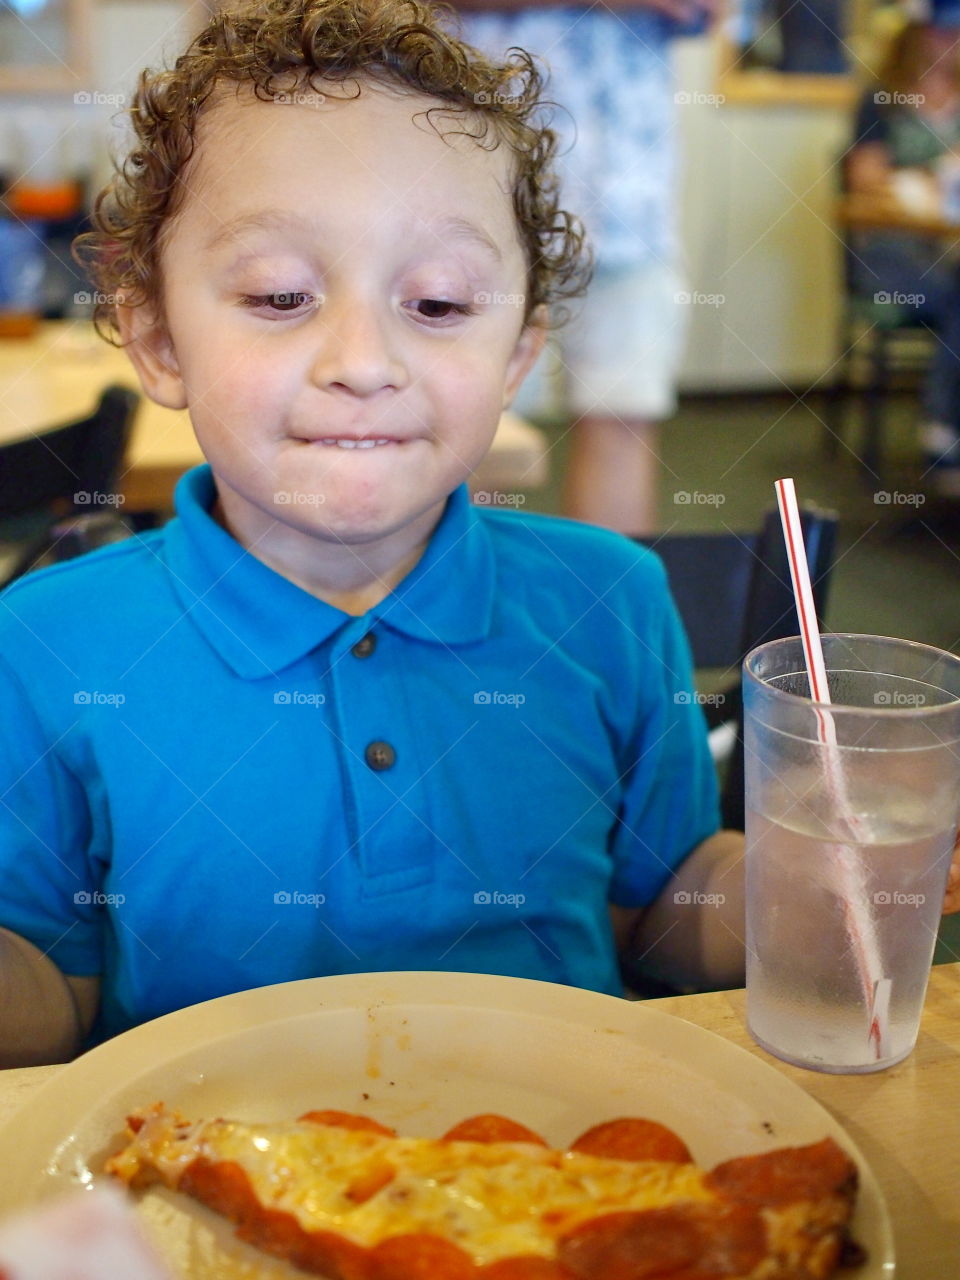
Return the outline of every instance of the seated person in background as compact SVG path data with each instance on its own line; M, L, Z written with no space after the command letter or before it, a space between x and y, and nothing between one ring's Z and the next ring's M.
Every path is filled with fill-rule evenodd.
M261 10L219 11L171 71L143 76L132 110L137 145L101 199L82 249L102 300L99 321L122 339L149 397L189 413L208 461L177 486L177 517L165 528L22 579L3 595L0 624L0 1066L54 1060L169 1010L254 986L319 975L403 968L496 972L622 993L617 954L644 955L652 975L695 986L743 981L742 835L718 832L716 785L684 638L656 556L612 532L548 517L472 507L464 483L491 444L499 417L542 348L553 302L582 291L586 273L578 221L559 208L550 170L557 141L538 121L540 76L522 51L500 66L451 38L429 6L392 0L275 0Z
M878 84L864 94L856 119L853 144L846 157L846 186L850 192L896 196L906 178L933 209L941 207L942 199L937 178L938 166L957 152L960 136L960 34L956 29L909 22L893 41ZM946 496L960 496L960 276L939 240L899 231L857 232L851 239L854 292L869 297L888 293L892 302L934 329L938 342L924 385L921 443L924 452L925 480Z

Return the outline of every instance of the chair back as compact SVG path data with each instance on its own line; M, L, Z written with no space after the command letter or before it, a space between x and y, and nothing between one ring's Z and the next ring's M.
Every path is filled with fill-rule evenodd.
M664 562L672 592L689 639L695 668L737 668L737 682L726 691L718 712L708 719L717 723L733 721L736 731L736 743L726 770L721 799L724 825L741 831L744 826L744 802L742 708L739 667L747 653L761 643L800 633L785 546L778 511L773 509L767 512L760 530L754 533L684 533L639 540L654 550ZM804 503L799 512L818 617L823 616L835 553L837 515Z
M14 515L49 506L59 500L78 510L90 510L94 494L114 492L140 398L136 391L114 384L106 388L93 412L87 417L0 447L0 516Z

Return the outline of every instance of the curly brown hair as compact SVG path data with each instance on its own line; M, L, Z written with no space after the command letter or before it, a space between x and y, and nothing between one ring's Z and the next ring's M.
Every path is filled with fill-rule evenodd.
M149 306L157 317L163 316L160 259L163 235L182 203L184 171L195 149L199 117L214 91L224 83L253 84L256 97L269 102L302 86L364 78L439 99L464 117L463 133L492 150L504 141L513 153L512 202L528 268L525 324L537 307L546 304L554 327L567 320L567 308L556 304L584 293L594 266L579 219L559 207L559 182L553 169L558 135L541 121L543 79L531 56L519 48L509 50L504 63L493 62L451 32L457 21L453 8L410 0L259 0L215 14L169 71L143 71L129 112L137 142L96 200L91 218L93 229L76 237L73 256L86 269L96 290L94 320L103 338L119 342L116 302Z

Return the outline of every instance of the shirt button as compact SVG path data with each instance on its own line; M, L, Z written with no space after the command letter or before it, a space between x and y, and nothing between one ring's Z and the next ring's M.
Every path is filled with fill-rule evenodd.
M396 753L394 749L388 742L377 740L367 745L365 752L365 758L369 767L376 771L384 771L392 767L396 761Z
M374 652L377 642L377 637L371 632L370 631L351 647L351 653L358 658L367 658Z

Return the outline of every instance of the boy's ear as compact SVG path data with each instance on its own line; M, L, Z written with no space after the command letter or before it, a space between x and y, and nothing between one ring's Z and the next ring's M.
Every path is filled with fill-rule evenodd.
M117 322L124 348L137 372L144 391L148 397L159 405L172 409L185 409L187 405L186 391L181 378L175 351L165 325L154 317L146 305L133 306L121 302L117 308Z
M544 304L535 309L521 333L508 365L504 389L503 408L508 408L527 374L533 366L542 351L547 335L548 310Z

